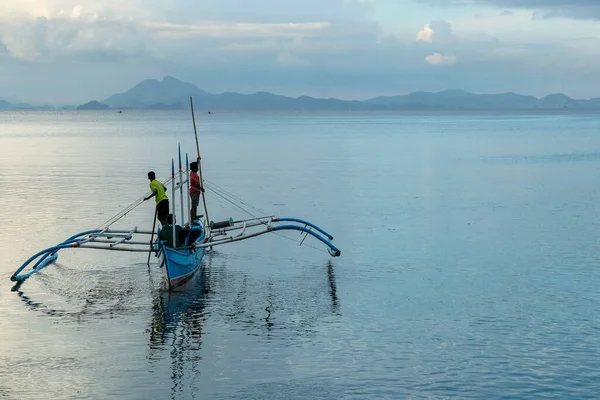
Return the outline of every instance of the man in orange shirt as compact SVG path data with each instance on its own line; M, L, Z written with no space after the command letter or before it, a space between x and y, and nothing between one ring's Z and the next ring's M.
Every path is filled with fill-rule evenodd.
M193 161L190 165L190 186L191 208L191 216L192 224L198 218L197 213L197 207L199 203L199 199L200 193L205 191L200 182L199 174L197 174L198 170L198 163Z

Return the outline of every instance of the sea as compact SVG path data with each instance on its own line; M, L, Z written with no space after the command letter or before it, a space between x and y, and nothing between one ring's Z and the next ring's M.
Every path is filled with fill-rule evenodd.
M81 231L96 228L149 192L147 174L152 169L161 181L169 179L181 145L183 161L198 157L191 115L186 111L125 111L121 114L110 111L0 111L0 399L289 399L593 399L600 394L600 113L574 111L226 112L195 111L209 219L215 221L272 215L305 219L330 232L342 256L332 258L323 244L294 230L215 247L205 257L201 269L182 291L165 291L162 273L153 255L90 249L61 249L58 260L19 285L8 279L29 257ZM113 226L122 229L153 229L154 202L143 202Z

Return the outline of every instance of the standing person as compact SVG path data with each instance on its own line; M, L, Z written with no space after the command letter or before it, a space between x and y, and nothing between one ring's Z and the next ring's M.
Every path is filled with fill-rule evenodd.
M151 171L148 174L148 178L150 182L149 186L152 193L150 196L144 198L144 200L148 200L156 195L157 219L160 221L162 226L166 225L167 221L167 217L169 213L169 203L168 198L166 194L166 187L160 182L156 180L155 172Z
M192 224L198 218L197 213L197 207L199 203L199 199L200 193L205 191L200 182L199 174L197 174L198 170L198 162L193 162L189 164L190 171L190 186L191 208L191 218Z

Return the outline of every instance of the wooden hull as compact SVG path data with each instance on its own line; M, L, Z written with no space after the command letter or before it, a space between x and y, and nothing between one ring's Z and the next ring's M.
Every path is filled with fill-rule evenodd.
M163 246L159 254L159 265L163 270L170 289L174 289L189 280L200 268L205 252L204 248L177 250Z

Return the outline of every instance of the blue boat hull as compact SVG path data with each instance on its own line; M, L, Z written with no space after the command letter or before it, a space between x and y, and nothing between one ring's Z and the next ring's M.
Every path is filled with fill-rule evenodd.
M200 266L205 253L205 248L193 249L177 250L163 246L159 254L159 264L161 268L164 268L165 276L171 289L184 283L191 278Z
M192 278L201 266L202 260L206 252L205 248L199 248L175 249L168 247L162 243L159 245L158 260L159 265L163 270L170 289L176 288ZM205 238L202 232L200 236L196 239L195 244L201 244ZM201 228L194 226L194 230L201 230Z

